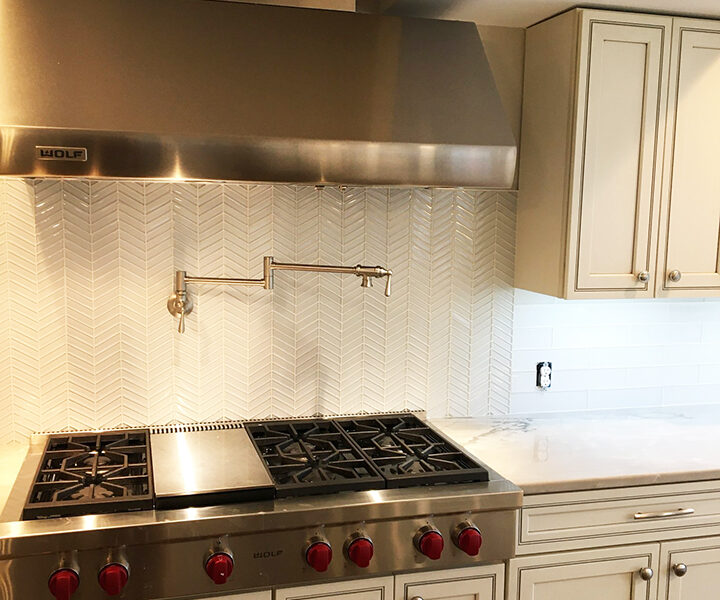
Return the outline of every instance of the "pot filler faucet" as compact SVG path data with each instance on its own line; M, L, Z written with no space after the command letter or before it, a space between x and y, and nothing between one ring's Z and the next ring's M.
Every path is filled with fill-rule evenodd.
M168 300L167 305L169 312L174 316L179 317L178 331L182 334L185 330L185 316L193 311L193 303L187 292L187 283L196 283L230 285L242 285L261 286L265 289L274 289L274 270L327 273L353 274L362 278L361 287L372 287L372 278L386 277L385 296L389 297L391 293L391 281L392 271L379 266L374 267L359 265L353 267L284 263L275 262L273 257L265 256L263 260L263 277L258 279L248 279L188 276L185 271L176 271L174 292Z

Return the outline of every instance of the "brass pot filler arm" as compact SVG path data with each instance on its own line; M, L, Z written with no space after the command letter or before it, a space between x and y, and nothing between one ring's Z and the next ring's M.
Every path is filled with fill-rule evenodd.
M187 283L196 283L230 285L240 285L261 286L265 289L274 289L274 270L327 273L353 274L362 278L361 287L372 287L372 278L386 277L385 296L389 298L391 291L391 281L392 271L379 266L374 267L359 265L353 267L283 263L275 262L273 256L265 256L263 260L263 277L258 279L250 279L188 276L185 271L176 271L174 292L168 300L167 305L169 312L174 316L179 317L179 324L178 331L182 334L185 330L185 316L193 311L193 303L187 292Z

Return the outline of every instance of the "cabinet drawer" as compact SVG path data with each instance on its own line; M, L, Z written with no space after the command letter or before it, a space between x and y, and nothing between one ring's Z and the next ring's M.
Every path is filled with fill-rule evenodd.
M581 539L627 534L669 530L679 528L686 530L720 523L720 495L716 492L609 500L526 507L522 509L521 520L520 543L535 543Z

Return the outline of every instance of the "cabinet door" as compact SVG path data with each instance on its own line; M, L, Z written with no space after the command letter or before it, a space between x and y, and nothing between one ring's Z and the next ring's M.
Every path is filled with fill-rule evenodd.
M653 279L655 262L658 185L662 162L662 119L666 104L666 88L671 18L630 16L627 22L610 23L600 19L598 13L591 13L583 27L583 42L579 60L578 107L570 231L572 239L568 263L574 289L568 289L568 297L582 297L593 291L596 295L635 297L651 297L654 293Z
M393 600L393 578L389 577L365 579L325 584L302 586L275 590L275 600L313 600L338 598L344 600Z
M717 596L720 589L720 538L707 538L703 539L666 543L661 545L661 570L659 584L659 600L704 600ZM683 575L683 566L685 570Z
M485 566L456 569L427 573L420 573L395 576L395 600L411 600L418 598L425 600L504 600L504 565L489 565Z
M656 576L659 545L648 545L532 556L514 559L509 562L508 589L508 600L605 600L648 600L655 597L657 587ZM648 567L653 570L653 577L648 580L641 578L640 570Z
M720 24L707 21L677 19L674 26L665 157L661 218L660 259L658 267L658 295L705 296L720 295L720 165L720 110ZM670 276L673 271L679 272L679 280Z

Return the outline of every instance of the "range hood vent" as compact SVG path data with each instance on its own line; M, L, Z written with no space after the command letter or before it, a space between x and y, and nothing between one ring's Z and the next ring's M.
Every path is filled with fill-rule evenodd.
M201 0L1 0L0 15L0 176L57 176L175 180L225 180L326 184L512 187L517 150L476 27L470 23L407 18Z

